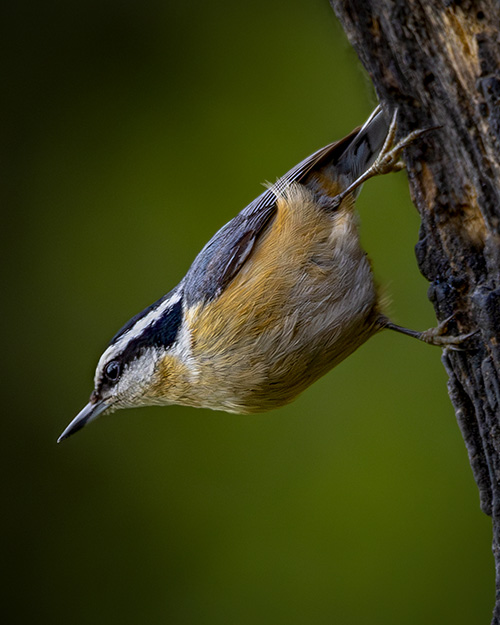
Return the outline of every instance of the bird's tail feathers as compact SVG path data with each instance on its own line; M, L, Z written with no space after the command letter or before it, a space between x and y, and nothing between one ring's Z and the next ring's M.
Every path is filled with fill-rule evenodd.
M368 119L359 130L339 159L337 166L337 170L341 176L345 176L345 180L344 184L347 186L356 180L372 165L383 146L389 129L389 123L380 105L373 112Z

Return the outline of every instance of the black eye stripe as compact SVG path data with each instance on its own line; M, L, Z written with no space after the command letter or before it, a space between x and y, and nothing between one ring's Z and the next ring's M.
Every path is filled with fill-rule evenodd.
M110 341L110 346L118 342L118 341L127 331L132 329L134 325L148 314L153 311L157 309L164 301L173 297L177 288L177 287L171 291L155 302L148 307L143 310L133 317L120 329Z
M183 314L182 307L182 301L180 300L167 309L156 321L143 330L141 334L129 342L122 353L120 358L123 362L127 363L140 356L144 349L155 346L166 348L170 347L175 341L177 337L181 323Z

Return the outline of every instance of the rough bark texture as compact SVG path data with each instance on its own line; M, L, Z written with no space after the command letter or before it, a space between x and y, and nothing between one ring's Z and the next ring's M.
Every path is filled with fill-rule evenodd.
M421 272L430 282L429 295L440 321L451 317L450 330L461 333L478 330L465 351L444 351L443 362L449 376L449 392L466 445L475 479L479 489L482 510L493 518L493 549L496 567L496 603L492 623L500 623L500 223L500 0L456 1L436 0L330 0L348 37L373 81L380 100L386 110L399 109L399 138L416 128L442 126L411 146L405 154L412 198L421 216L422 224L416 253Z

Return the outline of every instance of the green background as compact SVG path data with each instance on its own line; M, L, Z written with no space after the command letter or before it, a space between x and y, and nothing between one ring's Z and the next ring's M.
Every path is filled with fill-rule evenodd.
M439 350L390 332L380 334L287 407L265 415L243 416L175 407L123 411L97 422L60 446L55 438L89 398L95 364L110 337L126 320L174 286L207 239L260 192L262 182L275 179L312 151L346 134L366 118L375 104L372 88L326 0L276 0L191 2L54 2L18 3L3 9L2 160L4 267L2 489L2 612L9 624L276 624L463 624L488 623L494 596L489 519L479 511L477 491L449 400ZM381 283L388 285L394 321L422 330L436 323L412 251L418 237L418 215L409 200L405 173L367 182L359 201L363 239Z

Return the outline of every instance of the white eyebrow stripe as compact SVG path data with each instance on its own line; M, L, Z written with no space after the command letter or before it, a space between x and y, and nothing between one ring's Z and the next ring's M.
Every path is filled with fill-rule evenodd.
M182 299L181 290L177 290L174 294L159 305L156 309L152 310L146 315L140 319L119 338L117 342L109 346L102 355L97 366L96 377L104 364L111 360L125 350L129 343L140 336L145 329L156 321L168 308L177 303Z

